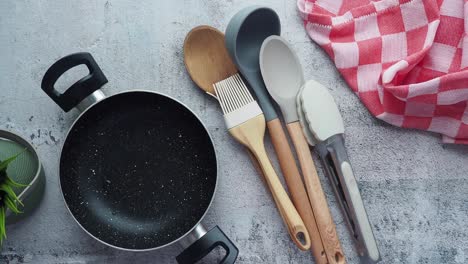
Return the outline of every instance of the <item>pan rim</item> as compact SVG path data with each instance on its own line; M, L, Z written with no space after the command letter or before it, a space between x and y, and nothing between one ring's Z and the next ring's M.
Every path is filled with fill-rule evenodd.
M81 229L94 239L107 246L120 250L130 252L144 252L156 250L169 246L178 242L184 238L196 228L206 216L213 203L218 187L218 177L219 167L218 156L213 139L207 128L198 115L185 104L172 96L160 92L142 89L137 89L133 90L128 90L107 96L101 100L93 104L78 115L69 128L67 132L60 151L58 171L59 180L58 180L61 196L69 213ZM86 229L77 219L70 209L64 195L61 182L61 175L60 170L61 166L63 149L71 131L77 122L91 109L100 103L119 95L123 95L128 93L150 93L169 98L188 110L201 124L207 133L214 151L216 166L216 174L215 185L211 199L203 214L197 222L191 229L176 239L168 243L156 247L140 249L125 248L111 244L98 238Z

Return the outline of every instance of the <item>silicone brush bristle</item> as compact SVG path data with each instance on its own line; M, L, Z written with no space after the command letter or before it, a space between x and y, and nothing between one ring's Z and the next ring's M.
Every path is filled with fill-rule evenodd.
M254 99L248 90L248 89L238 73L234 75L214 84L214 88L218 99L220 103L222 110L224 114L230 113L245 106L254 101Z

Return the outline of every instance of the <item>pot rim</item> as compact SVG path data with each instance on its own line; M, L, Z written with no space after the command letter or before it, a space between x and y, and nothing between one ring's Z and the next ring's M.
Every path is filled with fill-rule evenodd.
M219 165L217 151L212 137L207 128L200 118L185 104L172 96L160 92L142 89L136 89L134 90L126 90L109 96L105 95L103 99L94 103L79 114L75 119L69 128L63 141L60 153L59 163L57 169L59 178L58 182L62 198L68 211L74 220L80 227L83 230L90 236L101 243L110 247L120 250L130 252L145 252L160 249L169 246L178 242L184 238L194 230L197 226L201 225L201 222L205 217L211 207L218 188L218 179ZM80 118L96 105L115 96L130 93L134 93L136 92L151 93L166 97L178 103L194 115L204 128L209 137L214 150L216 166L216 178L215 187L210 202L206 208L204 213L193 227L184 234L172 241L163 245L151 248L139 249L133 249L116 246L102 240L98 238L85 229L72 213L65 199L61 183L60 170L60 166L62 159L63 148L68 137L72 129ZM102 91L102 88L97 90L98 91Z

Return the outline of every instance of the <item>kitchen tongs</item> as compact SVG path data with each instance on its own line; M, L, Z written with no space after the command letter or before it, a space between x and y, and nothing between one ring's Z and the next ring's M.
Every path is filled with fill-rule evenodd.
M356 243L358 251L366 263L374 263L380 261L380 256L377 245L360 193L344 144L344 127L341 115L336 104L331 95L325 87L319 83L313 80L309 80L303 86L297 97L297 104L300 121L309 144L315 147L323 163L326 174L329 178L353 237Z

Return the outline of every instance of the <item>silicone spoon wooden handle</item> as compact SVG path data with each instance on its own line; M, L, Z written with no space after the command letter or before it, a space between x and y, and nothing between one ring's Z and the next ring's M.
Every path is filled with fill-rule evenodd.
M262 171L266 182L269 188L278 209L286 225L292 240L301 250L308 250L310 247L310 239L308 231L286 192L281 183L267 155L264 145L265 120L263 115L260 115L232 128L228 131L241 143L249 149L256 158ZM303 241L301 241L301 236L303 237Z
M307 229L311 240L311 250L317 264L324 264L328 263L324 248L310 202L299 171L291 149L282 125L278 118L267 122L268 131L276 153L286 183L293 202Z
M303 134L301 126L299 122L293 122L286 125L295 148L302 171L309 198L326 253L329 263L335 263L340 264L345 263L344 254L337 234L336 227L333 220L317 173L308 144Z

